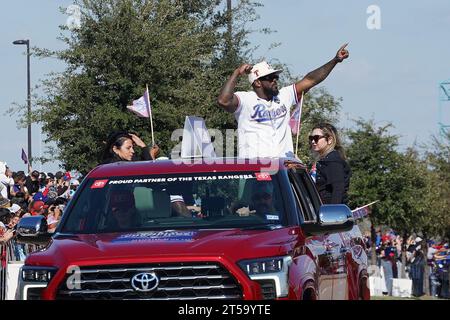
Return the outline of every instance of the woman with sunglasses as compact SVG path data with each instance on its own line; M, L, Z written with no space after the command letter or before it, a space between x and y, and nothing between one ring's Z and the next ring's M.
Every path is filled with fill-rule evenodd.
M314 127L309 137L310 148L317 161L316 166L316 186L324 204L348 204L348 192L351 174L351 170L346 160L345 153L341 144L336 128L332 125L328 123L320 123Z

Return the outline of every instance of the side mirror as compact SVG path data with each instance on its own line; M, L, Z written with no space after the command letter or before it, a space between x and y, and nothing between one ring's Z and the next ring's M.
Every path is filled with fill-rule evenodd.
M351 210L346 205L340 204L332 204L328 205L322 205L319 210L319 214L318 221L314 223L303 224L302 226L304 230L308 233L313 235L317 235L329 233L334 233L350 231L353 228L354 222Z
M17 226L17 241L21 243L34 244L42 245L48 243L49 240L52 234L48 233L48 227L46 218L40 215L39 216L23 217L19 222Z

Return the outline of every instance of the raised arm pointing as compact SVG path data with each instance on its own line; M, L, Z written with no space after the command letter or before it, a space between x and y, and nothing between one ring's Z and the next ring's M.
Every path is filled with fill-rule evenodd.
M310 89L318 84L327 78L327 77L336 65L336 64L341 62L349 57L349 53L346 48L348 44L348 42L340 47L336 54L334 58L327 63L320 67L308 73L303 79L299 81L295 84L298 97L302 92L306 92Z

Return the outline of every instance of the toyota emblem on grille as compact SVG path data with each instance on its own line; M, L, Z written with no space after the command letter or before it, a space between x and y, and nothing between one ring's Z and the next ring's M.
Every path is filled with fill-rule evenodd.
M159 282L159 280L155 273L151 272L152 273L143 272L145 273L140 273L133 276L131 280L131 286L132 286L134 290L142 292L148 292L153 290L158 286Z

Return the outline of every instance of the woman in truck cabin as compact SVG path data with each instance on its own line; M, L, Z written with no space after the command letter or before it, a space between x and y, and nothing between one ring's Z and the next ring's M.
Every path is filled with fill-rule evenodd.
M351 170L346 160L345 154L337 131L335 127L328 123L319 123L313 128L309 138L310 147L313 155L316 160L316 187L324 204L348 204L348 192L351 174Z
M151 160L155 160L159 154L160 150L158 146L154 145L151 149L135 134L127 132L120 131L111 133L108 137L102 159L102 164L118 162L119 161L130 161ZM134 146L138 146L142 148L142 153L139 159L135 154Z

